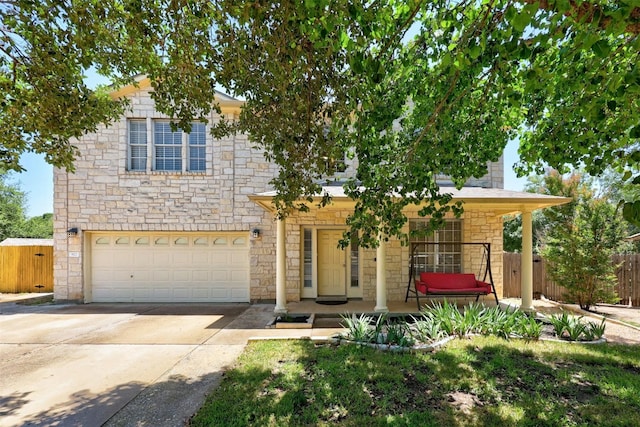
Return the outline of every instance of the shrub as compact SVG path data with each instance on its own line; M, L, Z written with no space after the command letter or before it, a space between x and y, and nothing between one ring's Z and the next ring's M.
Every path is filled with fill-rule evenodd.
M415 340L422 342L428 343L436 341L445 337L446 335L440 326L439 322L430 317L423 316L420 318L416 318L412 317L413 321L411 329L411 333Z
M354 315L342 315L343 323L340 325L348 330L345 336L346 339L358 342L365 342L363 343L372 342L375 338L375 334L370 325L373 320L373 316L368 316L363 313L358 318Z
M523 314L524 315L520 316L516 325L516 333L523 338L530 340L539 340L543 330L544 325L533 317L528 316Z
M599 324L594 322L588 322L585 332L585 336L587 340L592 341L601 339L603 337L605 330L605 321L604 317Z
M562 339L566 339L572 341L577 341L582 340L591 341L599 339L604 335L606 324L603 318L600 324L592 322L583 323L583 316L571 316L564 312L563 313L550 316L549 320L553 327L555 335Z
M624 234L621 220L615 208L604 200L587 200L581 202L574 213L573 220L555 228L547 234L542 254L549 264L547 272L550 279L567 290L565 297L567 301L575 302L583 309L587 310L598 302L618 302L618 297L615 290L618 281L615 275L616 266L611 263L610 257L621 243Z

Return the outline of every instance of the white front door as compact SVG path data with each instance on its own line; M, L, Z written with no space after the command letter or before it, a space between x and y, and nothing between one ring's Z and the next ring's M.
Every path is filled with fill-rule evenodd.
M321 229L317 231L318 250L317 251L317 271L318 297L331 296L346 296L347 251L343 250L338 247L338 242L343 236L343 230L325 230Z

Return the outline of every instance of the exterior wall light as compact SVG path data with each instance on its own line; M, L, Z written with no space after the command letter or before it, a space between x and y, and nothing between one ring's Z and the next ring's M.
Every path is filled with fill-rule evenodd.
M260 238L260 230L256 228L252 230L251 235L254 238Z
M74 228L69 228L67 231L67 236L68 238L75 237L78 235L78 228L76 227L72 227Z

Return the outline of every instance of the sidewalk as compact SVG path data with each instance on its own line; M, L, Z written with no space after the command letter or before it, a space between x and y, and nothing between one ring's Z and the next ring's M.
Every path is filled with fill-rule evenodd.
M16 294L12 293L0 293L0 303L28 303L30 302L35 303L44 302L47 300L53 300L53 293L20 293Z

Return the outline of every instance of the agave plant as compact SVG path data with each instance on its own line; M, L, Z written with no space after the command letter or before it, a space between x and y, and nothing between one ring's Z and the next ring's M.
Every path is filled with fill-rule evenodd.
M543 330L543 324L535 319L535 317L531 317L524 314L519 317L516 327L517 331L517 335L528 340L539 340Z
M446 300L442 303L434 302L430 308L426 309L425 315L435 320L440 326L443 332L447 335L458 335L462 328L461 328L460 324L462 321L462 316L456 305L453 305Z
M370 316L363 313L357 318L355 314L351 315L347 314L341 316L342 320L341 326L347 329L346 335L344 337L349 340L353 341L366 343L375 341L376 336L375 332L370 325L373 320L373 316Z
M589 322L587 323L585 332L584 332L586 340L591 341L598 340L602 338L604 334L606 325L605 324L605 319L603 318L599 324L594 322Z
M406 322L402 322L398 323L387 323L386 328L386 338L385 343L389 344L393 344L404 347L409 347L413 346L415 342L411 335L410 330Z
M428 316L423 316L418 319L412 316L413 322L411 329L411 333L415 340L426 343L429 343L444 338L446 335L442 329L439 322L433 318Z
M549 316L549 320L553 328L555 335L562 339L569 326L569 316L565 311L560 314L556 314Z
M584 334L587 329L586 324L582 323L582 317L577 317L573 316L569 322L567 329L566 328L567 335L570 341L578 341Z

